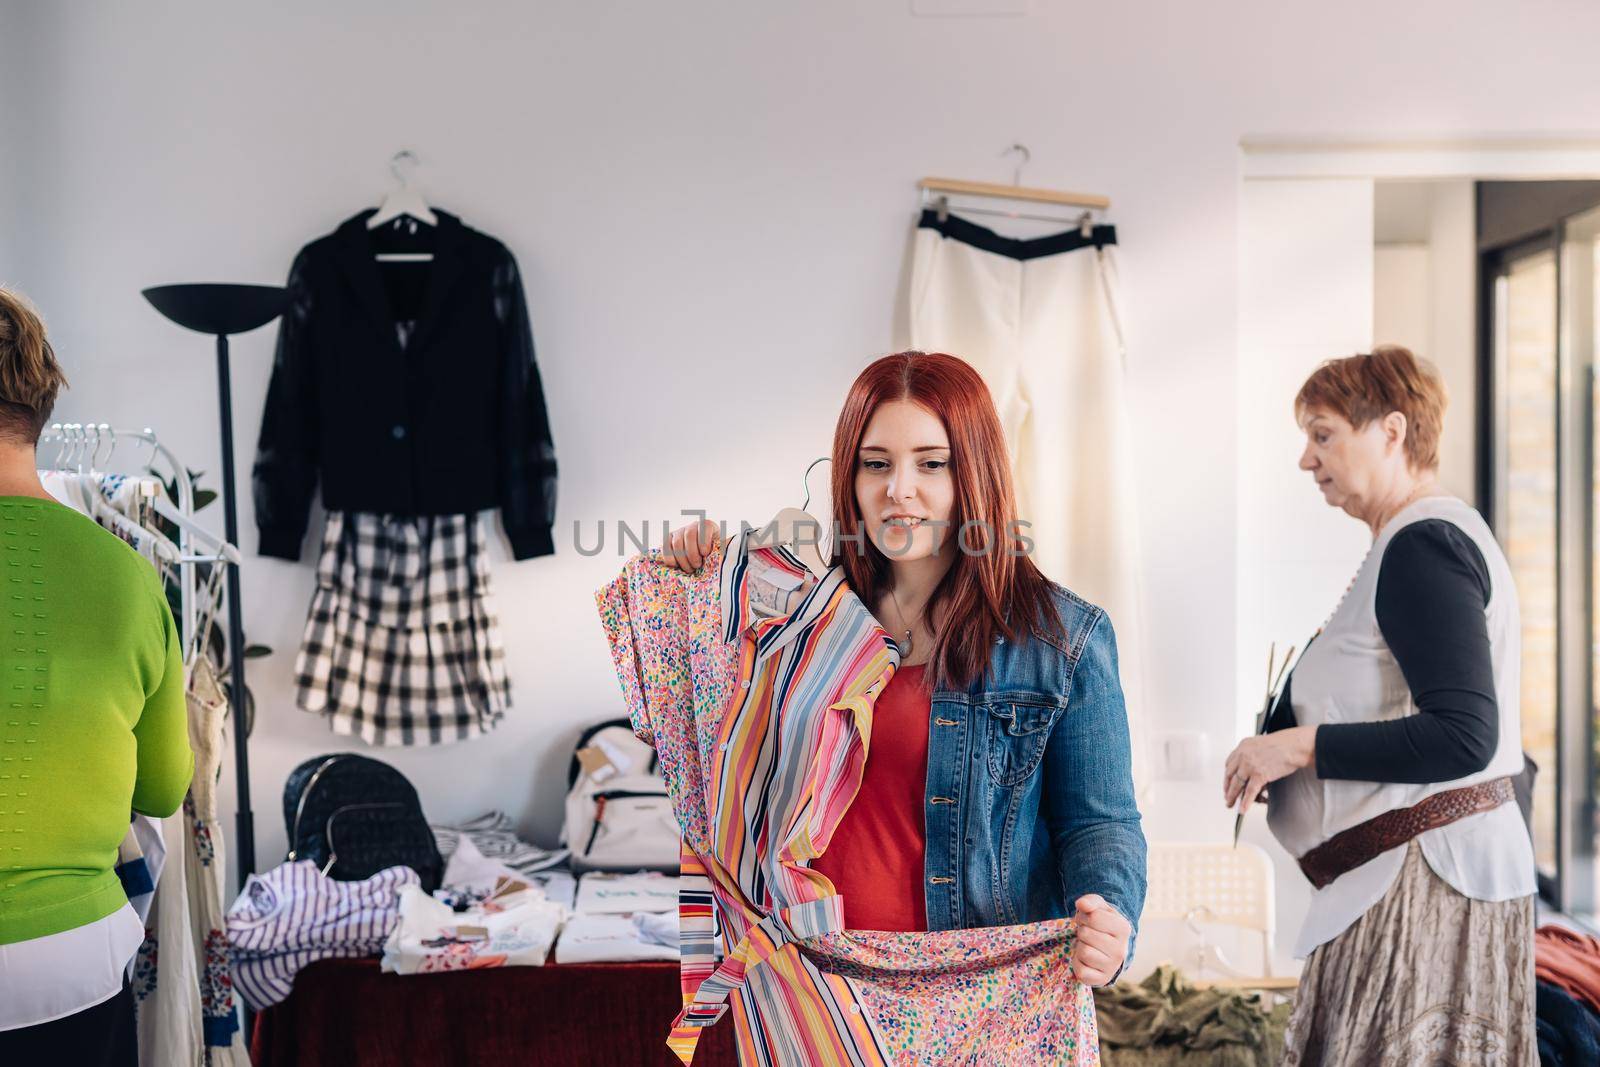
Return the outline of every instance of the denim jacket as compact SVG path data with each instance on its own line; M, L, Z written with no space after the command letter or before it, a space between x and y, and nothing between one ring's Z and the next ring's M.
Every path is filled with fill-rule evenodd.
M1065 633L1032 632L1024 642L1011 641L998 634L987 672L964 691L939 688L932 693L927 775L925 884L927 923L932 930L1024 923L1072 915L1077 897L1096 892L1137 927L1146 891L1146 845L1132 787L1130 742L1112 624L1105 612L1058 586L1052 586Z

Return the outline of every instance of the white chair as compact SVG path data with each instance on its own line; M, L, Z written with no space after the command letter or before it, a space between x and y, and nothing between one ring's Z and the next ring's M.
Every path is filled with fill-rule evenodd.
M1272 946L1275 929L1274 884L1272 861L1265 851L1255 845L1168 843L1149 844L1147 898L1142 920L1162 919L1182 921L1198 940L1191 978L1204 980L1208 971L1219 972L1224 981L1208 983L1257 987L1294 984L1292 979L1282 981L1272 978ZM1232 926L1260 933L1262 946L1260 975L1251 975L1234 966L1217 946L1207 939L1200 923Z

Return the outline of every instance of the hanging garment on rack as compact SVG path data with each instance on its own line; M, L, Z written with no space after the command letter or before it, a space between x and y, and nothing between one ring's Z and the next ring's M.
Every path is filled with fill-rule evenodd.
M254 500L262 554L295 560L300 556L314 490L319 482L327 510L405 515L458 515L498 507L516 560L553 553L556 460L522 283L515 258L503 243L438 210L430 263L379 264L366 222L376 209L362 212L299 251L288 278L289 306L282 319L254 468Z
M823 853L859 788L871 742L874 706L900 662L892 642L835 567L812 588L791 614L758 620L752 609L759 587L789 588L807 572L787 547L751 549L746 531L725 542L717 536L701 570L688 576L660 561L660 551L635 556L595 598L635 731L656 747L682 832L680 918L684 1007L667 1044L683 1063L691 1063L701 1030L733 1008L741 1062L781 1067L826 1063L869 1065L991 1062L1087 1065L1097 1062L1092 995L1069 968L1077 923L1067 918L1019 926L917 933L846 931L846 903L811 861ZM726 954L719 966L714 955L714 919L719 917Z
M226 694L213 661L201 654L190 667L188 687L189 732L196 763L190 791L181 810L187 833L187 846L183 855L183 870L187 883L193 946L195 951L206 1060L209 1067L248 1067L248 1057L236 1009L228 952L225 912L225 842L217 808L216 791L225 750L224 730L229 708Z
M112 473L41 470L39 474L43 486L56 500L89 517L130 546L153 565L159 567L178 558L177 547L150 525L149 502L161 490L159 481Z
M1136 790L1146 785L1143 723L1144 613L1139 577L1140 557L1129 419L1124 386L1124 342L1119 317L1114 226L1095 226L1087 236L1079 229L1032 239L1011 239L952 214L941 221L934 210L925 210L915 233L907 315L910 348L954 354L977 368L992 392L1011 454L1019 518L1032 525L1024 531L1033 542L1033 560L1045 574L1103 607L1117 628L1120 674L1128 707Z
M141 1062L201 1067L205 1060L200 994L200 979L190 914L189 886L183 871L182 857L189 847L186 820L181 812L160 821L168 859L163 877L158 880L144 939L135 961L132 979Z
M486 535L478 514L415 517L330 512L327 517L315 591L295 667L298 705L306 711L326 715L334 733L358 736L373 745L425 745L465 740L493 730L510 704L510 687L498 621L492 606Z
M74 472L54 470L40 470L38 473L44 488L59 502L85 515L89 514L88 506L77 488L79 476Z
M155 888L166 862L165 844L163 840L160 821L147 816L135 814L119 848L116 872L130 903L141 922L148 922Z
M161 835L155 842L164 859L156 871L155 906L146 923L146 937L131 967L141 1045L146 1059L159 1055L159 1062L203 1064L207 1067L247 1067L249 1060L239 1026L230 973L224 917L224 844L216 807L216 788L224 752L222 733L229 705L212 660L200 655L187 670L188 735L195 762L189 790L177 815L159 822L149 821ZM153 855L148 843L143 854Z

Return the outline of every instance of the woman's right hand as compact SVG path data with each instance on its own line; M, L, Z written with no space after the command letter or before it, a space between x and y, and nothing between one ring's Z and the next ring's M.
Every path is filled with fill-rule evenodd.
M681 527L672 532L662 553L661 560L686 572L693 572L700 568L714 545L720 527L709 520L701 520Z

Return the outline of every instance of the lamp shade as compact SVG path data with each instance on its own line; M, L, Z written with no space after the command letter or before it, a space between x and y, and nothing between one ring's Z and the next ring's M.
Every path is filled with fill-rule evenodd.
M287 292L283 287L216 283L196 283L156 286L141 291L147 300L168 319L186 328L211 335L232 335L250 331L268 323L280 315L287 305Z

